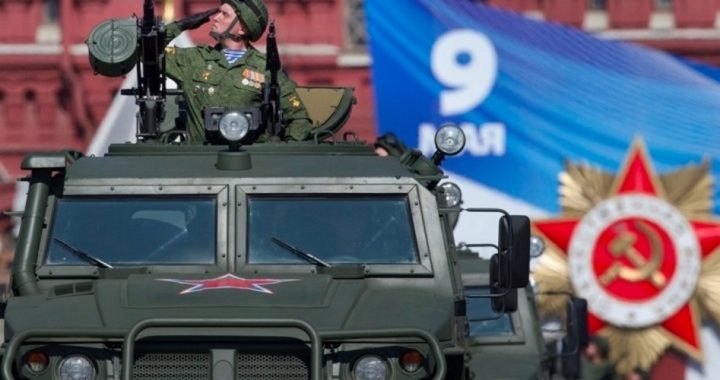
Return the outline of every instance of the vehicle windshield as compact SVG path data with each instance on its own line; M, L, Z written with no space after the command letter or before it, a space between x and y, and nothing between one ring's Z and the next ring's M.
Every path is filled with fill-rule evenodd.
M51 265L96 265L98 261L113 266L132 265L211 264L215 262L216 234L215 198L207 197L127 197L123 198L64 198L56 201L45 263Z
M312 264L327 263L323 266L339 264L407 264L418 263L418 256L408 203L406 196L348 196L329 195L307 197L253 196L249 198L247 231L248 259L249 264Z

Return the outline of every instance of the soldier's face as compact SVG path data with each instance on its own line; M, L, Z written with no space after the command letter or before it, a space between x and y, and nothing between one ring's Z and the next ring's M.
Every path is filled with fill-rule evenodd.
M220 33L224 32L233 21L237 15L234 10L228 3L223 3L220 7L218 11L212 18L213 23L212 27L212 31ZM241 35L245 34L245 33L242 27L242 23L238 21L229 33Z

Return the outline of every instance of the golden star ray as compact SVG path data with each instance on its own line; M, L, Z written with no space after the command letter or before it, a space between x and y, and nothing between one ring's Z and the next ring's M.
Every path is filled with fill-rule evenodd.
M711 214L713 206L712 198L713 196L713 181L709 169L709 162L705 161L700 165L689 165L682 169L660 176L660 181L666 191L666 200L677 208L688 218L702 218Z
M567 262L557 250L557 248L547 247L545 253L540 257L538 267L533 271L534 278L541 286L538 292L537 299L539 306L539 312L542 319L548 318L553 315L562 316L564 312L567 301L565 297L551 296L543 294L546 290L558 293L572 293L572 288L569 278L569 270Z
M720 249L717 249L704 261L696 291L696 296L704 312L708 314L716 321L720 321Z
M559 175L560 185L560 203L564 216L571 217L581 217L602 201L608 198L614 178L614 176L590 165L576 165L566 162L565 167L565 171Z
M606 328L600 335L607 338L611 346L610 353L610 360L616 364L617 371L622 374L630 372L636 368L641 368L648 369L667 348L671 345L671 341L657 328L634 329L620 329L612 326ZM642 347L642 349L635 349L638 347Z

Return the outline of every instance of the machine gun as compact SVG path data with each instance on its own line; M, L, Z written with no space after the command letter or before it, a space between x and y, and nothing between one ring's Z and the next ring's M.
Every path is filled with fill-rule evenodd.
M277 45L274 21L271 21L268 29L266 52L266 67L270 74L270 80L265 83L263 90L263 101L261 107L263 125L270 134L270 135L282 138L283 129L281 124L282 116L280 108L280 87L278 83L278 73L281 69L281 65Z
M155 138L159 135L159 127L165 116L165 102L168 91L166 87L165 60L165 54L164 50L166 33L164 24L155 16L154 7L152 0L144 0L143 11L143 17L138 20L138 48L140 55L136 65L138 88L120 90L122 95L134 95L140 109L138 117L138 130L137 135L138 139Z
M153 0L144 0L142 18L114 19L103 22L94 28L87 41L89 52L90 62L95 72L105 76L115 77L127 74L136 66L137 80L137 88L121 89L121 95L134 95L139 108L137 136L139 140L158 138L160 131L160 125L165 115L165 103L167 94L181 94L181 91L166 90L165 53L166 32L164 23L155 16Z
M166 32L165 25L155 16L153 0L144 0L143 18L114 19L103 22L94 28L87 41L90 63L96 73L112 77L124 75L136 67L138 86L134 88L121 90L121 95L134 95L139 108L137 136L139 140L159 138L160 126L165 117L166 95L183 95L182 90L170 90L166 89L165 54ZM250 135L246 141L257 137L259 132L266 131L275 138L283 138L282 113L280 103L281 90L278 81L278 77L281 67L276 38L274 22L271 21L267 38L267 55L266 66L270 75L263 88L263 100L260 106L244 107L204 107L203 112L207 140L212 143L222 142L224 138L220 132L224 116L229 115L228 123L248 124ZM203 14L193 15L192 25L217 11L211 10ZM239 118L245 119L242 123Z

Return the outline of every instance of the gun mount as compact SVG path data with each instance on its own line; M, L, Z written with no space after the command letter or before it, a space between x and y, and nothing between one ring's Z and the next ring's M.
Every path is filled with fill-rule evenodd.
M137 122L137 140L157 139L163 131L169 96L183 96L183 91L171 90L166 87L166 52L167 34L165 25L155 14L152 0L144 0L142 17L133 17L126 19L113 19L105 21L94 28L87 41L91 66L97 74L113 77L127 75L134 67L137 78L137 87L129 89L122 89L120 94L134 96L139 107ZM207 142L225 144L230 141L241 140L245 143L252 143L263 131L268 131L270 135L282 138L283 132L280 104L280 86L278 82L278 74L282 68L277 45L275 24L271 21L267 37L266 67L269 74L269 80L262 85L262 103L256 106L240 107L209 107L203 110ZM198 16L208 18L212 10Z
M167 94L182 94L166 89L165 60L165 44L166 36L165 25L155 14L152 0L144 0L142 18L112 19L104 22L94 28L88 40L90 62L96 73L110 77L125 75L136 67L137 87L130 89L122 89L120 94L134 96L139 107L137 127L138 140L158 138L160 130L160 125L164 119Z

